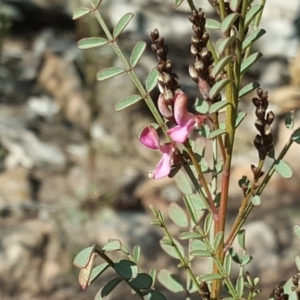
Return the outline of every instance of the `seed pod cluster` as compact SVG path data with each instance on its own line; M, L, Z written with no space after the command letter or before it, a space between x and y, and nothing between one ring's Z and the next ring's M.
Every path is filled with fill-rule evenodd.
M254 140L254 145L258 152L260 160L264 160L268 152L273 149L273 134L270 126L273 122L274 118L274 114L272 111L266 112L269 104L268 99L268 93L263 91L260 87L257 90L257 97L253 98L252 101L256 108L255 113L257 118L255 122L255 126L259 133Z
M274 290L274 296L275 300L288 300L289 297L288 294L285 294L284 291L283 285L279 284L277 284Z
M158 78L158 84L161 94L158 100L158 108L160 112L166 119L171 120L173 117L173 113L169 106L173 106L174 92L180 88L180 84L179 79L176 73L172 72L173 62L167 59L168 49L164 42L164 38L159 36L159 32L156 28L154 31L150 33L150 37L152 42L151 47L152 51L156 53L157 58L158 62L157 69L159 73Z
M204 11L200 9L199 11L193 11L192 15L189 18L189 20L192 24L192 29L194 33L191 39L191 47L190 51L195 60L195 62L189 66L189 72L191 77L193 81L197 83L200 92L204 100L208 100L213 102L221 100L219 95L214 99L209 99L209 92L212 85L213 87L215 80L210 74L214 60L211 52L207 48L207 43L209 39L209 34L205 30L205 24L206 20L205 16Z

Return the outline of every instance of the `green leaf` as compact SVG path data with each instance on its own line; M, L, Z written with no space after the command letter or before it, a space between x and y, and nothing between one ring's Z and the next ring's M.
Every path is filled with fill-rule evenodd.
M179 7L183 2L185 0L175 0L175 4L174 2L175 6L175 7Z
M239 10L241 3L242 0L231 0L229 4L230 7L232 11L237 12Z
M99 6L102 1L103 0L92 0L92 3L95 8Z
M294 111L289 111L291 112L286 113L285 118L285 125L287 129L292 130L293 130L294 122Z
M230 14L222 21L222 22L220 26L220 30L224 33L231 29L232 26L239 16L239 13L235 13L237 12Z
M226 79L223 79L215 83L211 89L209 93L210 100L211 98L212 100L218 95L221 90L225 88L228 84L232 82L229 78L224 78Z
M247 37L243 42L242 47L243 51L244 50L254 43L256 41L262 36L266 33L266 30L262 29L259 29L255 31L248 36Z
M120 250L121 252L128 256L129 254L129 252L126 246L122 244L122 246Z
M183 199L188 212L192 222L197 225L202 215L202 210L206 208L206 207L201 199L199 199L199 196L195 194L193 194L188 196L184 195Z
M181 170L176 174L175 179L175 181L178 187L182 193L188 195L193 193L193 191L191 183L189 178L183 170Z
M157 272L155 269L151 269L149 272L150 277L151 275L152 281L152 286L154 286L156 280Z
M175 275L173 274L169 271L165 269L162 269L158 274L158 279L161 284L169 290L175 293L181 292L185 290L183 286L180 282L179 278Z
M243 121L247 114L246 112L239 112L237 115L235 126L237 128L241 123Z
M256 82L252 82L248 84L242 88L239 92L239 98L241 98L250 92L256 89L260 86L260 84Z
M220 26L221 24L217 21L213 19L206 19L205 27L208 29L217 30L221 29L220 28Z
M206 216L204 223L204 232L206 236L208 234L210 229L213 222L213 215L214 214L210 213Z
M130 65L133 69L137 63L140 59L146 48L146 43L142 41L139 41L135 46L132 52L130 59Z
M149 92L153 90L157 84L158 78L158 72L156 68L153 68L151 72L149 74L146 80L146 88L147 92Z
M223 161L219 161L216 165L215 163L214 170L214 171L217 175L218 174L222 171L223 167Z
M298 292L294 291L293 292L289 294L288 299L291 300L299 300L299 297Z
M154 290L149 290L145 292L143 292L143 297L144 295L143 299L146 300L167 300L167 299L163 294L158 291Z
M191 240L189 249L190 249L191 252L194 251L200 250L205 251L207 251L207 248L204 242L198 239L195 239Z
M252 259L253 258L249 255L245 254L244 256L243 254L241 261L241 265L244 266L248 264Z
M179 254L177 252L175 247L172 245L167 244L165 243L166 239L161 240L160 243L161 246L164 251L170 256L177 259L181 258L179 256L180 253L180 255L183 257L185 257L184 252L184 250L182 246L177 240L173 238L174 244L176 245L179 252Z
M251 203L255 206L257 206L261 204L261 200L259 195L256 195L251 198Z
M278 160L280 161L275 161L274 166L275 171L284 178L291 178L293 174L291 169L287 163L282 160Z
M241 69L241 73L245 73L261 56L262 58L262 54L258 52L254 52L256 53L251 54L247 59L242 62Z
M217 251L219 247L221 242L223 241L224 233L225 232L218 232L215 237L213 242L214 250Z
M93 270L92 270L90 278L89 283L90 284L94 281L103 273L104 273L104 271L108 269L109 265L106 261L105 263L103 263L93 268Z
M122 280L122 279L118 277L111 280L107 283L104 286L96 295L94 299L97 300L101 300L106 298L114 289Z
M259 13L262 8L262 6L260 5L255 5L250 8L250 10L246 13L245 20L245 28L247 28L258 13Z
M232 45L236 40L236 37L233 35L218 42L217 46L217 50L220 54L224 53L226 49Z
M95 245L88 247L79 252L76 256L73 261L74 266L78 268L85 268L88 264L91 258L94 251Z
M239 276L236 283L236 290L239 296L239 299L241 299L243 295L244 289L244 280L243 276Z
M212 256L210 252L206 250L194 250L196 251L191 251L190 254L192 256L209 257L211 257Z
M136 245L133 250L133 258L136 264L138 264L139 260L140 260L141 250L140 246Z
M126 98L119 100L114 106L115 111L120 111L126 108L135 104L141 100L142 99L144 99L139 95L133 95Z
M89 38L85 38L80 40L77 45L78 45L78 48L83 50L106 45L108 42L109 41L104 38L98 37L93 37Z
M120 19L113 31L113 36L115 39L121 34L133 17L133 14L131 13L127 13Z
M110 240L102 249L103 250L106 252L119 251L122 249L122 242L121 244L120 240L114 239Z
M230 248L229 251L229 255L232 257L233 261L239 264L241 263L241 261L238 255L234 249L235 248Z
M215 103L211 105L209 110L209 114L212 114L220 110L229 104L228 103L225 99L225 101L220 101Z
M198 234L200 233L194 232L183 232L185 233L181 233L179 236L179 237L181 240L190 239L199 239L202 237Z
M224 278L219 274L208 274L206 275L200 276L200 281L209 281L218 280Z
M295 233L298 239L300 239L300 226L298 225L294 225L293 230L294 228L294 233Z
M226 133L226 130L224 129L218 129L216 130L215 130L210 133L208 138L211 139L215 138Z
M232 258L231 255L226 255L224 261L224 268L226 272L227 276L229 276L231 271L232 262Z
M181 227L187 227L189 223L188 219L185 212L184 211L177 203L171 203L168 209L168 212L171 219L174 223Z
M129 281L131 286L132 286L139 289L147 289L151 287L153 281L151 276L145 273L139 273L136 278L135 278L130 281Z
M211 76L215 78L216 78L218 74L222 72L229 62L230 63L232 60L233 56L229 55L230 56L227 56L218 61L216 65L214 66L212 71L210 75Z
M208 113L209 108L209 104L205 100L200 98L196 98L196 102L195 107L196 111L202 114L204 114Z
M246 250L245 241L245 231L246 230L243 229L239 230L239 231L237 236L239 245L242 249Z
M81 8L77 8L73 13L73 20L79 19L80 18L90 13L92 11L88 8L82 7Z
M121 277L125 279L136 278L138 274L139 270L136 264L130 260L122 259L123 260L116 261L114 264L115 270Z
M295 263L298 270L299 272L300 270L300 257L298 254L295 258Z
M300 128L298 128L292 133L291 138L295 143L300 144Z
M125 72L125 70L119 67L112 67L103 70L99 72L98 72L97 76L97 80L100 81L102 81L116 76L121 74Z

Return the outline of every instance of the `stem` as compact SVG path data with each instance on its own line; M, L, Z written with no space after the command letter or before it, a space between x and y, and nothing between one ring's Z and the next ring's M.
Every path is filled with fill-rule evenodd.
M249 215L254 206L251 202L246 206L245 204L244 206L234 223L234 224L226 241L225 246L226 248L232 244L237 234L245 222L245 221ZM278 157L273 163L257 190L255 194L256 195L260 196L261 195L272 176L274 174L275 170L274 166L277 161L283 159L293 142L292 138L290 137ZM252 194L253 193L249 193L245 199L242 201L246 203L247 205L248 201L248 200ZM244 204L242 204L241 209L243 205Z
M115 265L113 261L101 250L95 249L94 251L109 264L110 267L118 274L115 268ZM141 291L129 282L129 279L123 278L122 276L118 275L123 281L127 283L132 290L134 290L137 295L142 299L144 299L144 296Z

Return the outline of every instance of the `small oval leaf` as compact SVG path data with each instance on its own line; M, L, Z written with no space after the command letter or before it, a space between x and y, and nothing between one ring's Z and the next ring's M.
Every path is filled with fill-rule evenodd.
M113 37L116 38L119 36L126 27L133 17L133 14L131 13L127 13L120 19L113 31Z
M171 203L171 204L168 209L168 212L171 219L174 223L181 227L187 227L189 223L188 220L187 216L183 209L176 203Z
M276 161L274 164L275 171L284 178L291 178L293 174L291 169L287 163L282 160L278 160L280 161Z
M189 178L186 173L182 170L181 170L176 174L175 179L175 181L177 185L177 186L183 194L188 195L192 194L193 193L193 189Z
M198 234L200 233L192 232L183 232L185 233L181 233L179 236L179 237L181 240L190 239L199 239L202 237Z
M232 82L229 78L225 78L215 83L209 92L209 96L212 100L218 95L221 90L225 88L228 84Z
M228 63L232 61L233 56L229 55L230 56L227 56L223 58L219 61L218 62L213 68L213 69L210 75L211 76L215 78L217 77L217 75L221 73L227 65Z
M208 234L213 222L213 215L214 214L210 213L206 216L204 223L204 231L205 235L209 235Z
M239 98L243 97L244 96L255 89L256 89L261 86L260 85L260 84L256 82L251 82L253 83L250 83L243 87L239 92Z
M215 130L210 133L208 138L211 139L215 138L226 133L226 130L224 129L218 129L216 130Z
M229 104L228 103L225 99L225 101L220 101L213 104L211 106L209 110L209 114L212 114L220 110Z
M296 234L297 238L300 239L300 226L298 225L294 225L293 229L295 234Z
M175 293L181 292L185 290L183 286L180 282L179 278L175 275L173 274L169 271L165 269L162 269L158 274L158 276L157 276L160 283L169 290Z
M118 261L114 263L115 270L121 277L125 279L136 278L138 274L138 270L139 272L137 265L133 262L129 260L123 259Z
M218 42L217 49L218 53L222 54L223 53L224 53L226 49L232 45L236 40L236 37L235 36L231 36L229 37L224 39Z
M100 81L102 81L116 76L121 74L125 72L125 70L119 67L112 67L103 70L99 72L98 72L97 76L97 80Z
M139 95L133 95L123 99L119 100L114 106L115 111L120 111L128 107L133 105L141 100L143 98Z
M104 286L96 295L94 299L97 300L101 300L106 298L114 289L122 280L122 279L118 277L111 280L107 283Z
M211 254L211 253L206 250L194 250L196 251L191 251L190 254L192 256L209 257L213 256Z
M108 269L109 265L106 261L105 263L103 263L93 268L92 272L91 273L90 280L89 284L90 284L94 281L103 273L104 273L104 271Z
M139 273L137 277L130 281L129 281L131 286L132 286L139 289L147 289L151 287L153 281L151 276L145 273Z
M235 127L237 128L241 123L243 121L247 114L246 112L239 112L236 118Z
M262 36L266 33L266 30L262 29L259 29L255 31L248 36L247 37L243 42L242 47L243 51L244 50L254 43L256 41Z
M295 143L300 144L300 128L298 128L292 133L291 138Z
M300 257L298 254L295 258L295 263L298 270L299 272L300 270Z
M140 245L139 247L138 245L134 247L133 252L133 258L136 264L138 264L139 260L140 260L141 250Z
M250 255L245 254L245 256L244 254L241 260L241 265L244 266L251 262L252 258Z
M261 5L255 5L250 8L250 9L247 13L245 19L245 28L247 28L258 13L261 11L262 7Z
M149 92L153 90L157 84L158 80L158 72L156 68L157 67L153 68L151 72L149 74L146 80L146 90Z
M130 59L130 65L133 69L137 63L140 59L146 48L146 43L142 41L139 41L135 46L132 52Z
M88 49L105 45L109 42L104 38L98 37L92 37L90 38L85 38L80 40L77 45L78 45L78 48L83 50L84 49Z
M242 62L241 69L241 73L245 73L249 67L250 68L261 56L262 58L262 54L258 52L251 54L246 60Z
M183 2L185 0L175 0L175 7L179 7Z
M242 0L231 0L229 5L232 11L237 12L239 10L241 3Z
M85 268L88 264L92 256L95 246L96 245L92 245L94 246L88 247L79 252L76 256L73 261L74 266L78 268Z
M111 240L101 249L104 250L105 252L120 251L122 248L122 242L121 244L120 240L114 239L112 240Z
M224 33L229 30L230 30L230 29L239 16L239 14L235 12L236 13L229 14L222 22L220 26L220 30Z
M220 26L221 24L217 21L213 19L206 19L205 27L208 29L217 30L221 29L220 28Z
M209 281L218 280L224 278L219 274L206 274L208 275L204 275L200 277L200 281Z
M86 15L92 11L88 8L82 7L81 8L77 8L73 13L73 20L76 20Z
M223 241L224 233L225 232L218 232L215 237L213 242L214 250L217 251L219 247L221 242Z
M179 252L179 254L174 246L175 245L169 244L171 245L164 243L165 239L161 240L160 243L161 246L164 251L170 256L174 258L179 259L181 255L181 257L185 257L184 252L184 250L182 246L178 241L173 238L174 243L176 246Z
M242 249L246 250L245 241L245 231L246 230L242 229L238 232L238 241L239 245Z
M205 251L207 251L207 248L204 242L198 239L194 239L190 242L190 246L189 248L191 252L200 250Z

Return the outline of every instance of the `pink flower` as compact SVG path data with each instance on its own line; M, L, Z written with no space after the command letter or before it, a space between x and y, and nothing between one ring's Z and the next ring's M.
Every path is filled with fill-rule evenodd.
M197 126L201 126L204 122L207 117L199 115L195 115L187 111L187 107L188 99L185 93L179 90L179 92L175 94L174 101L174 117L177 124L176 126L168 130L167 132L171 138L173 140L179 143L184 143L187 138L189 133Z
M173 147L172 143L168 143L161 145L159 141L158 133L157 132L153 126L149 126L145 128L144 128L142 132L141 131L140 139L141 143L148 147L152 149L159 150L163 153L163 155L161 159L157 165L155 169L151 174L152 179L158 179L169 175L171 168L171 164L173 157L174 149L174 145Z

